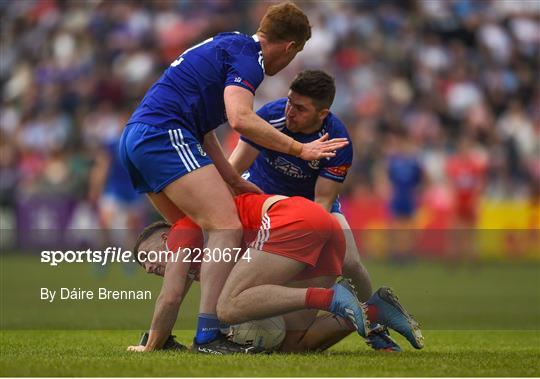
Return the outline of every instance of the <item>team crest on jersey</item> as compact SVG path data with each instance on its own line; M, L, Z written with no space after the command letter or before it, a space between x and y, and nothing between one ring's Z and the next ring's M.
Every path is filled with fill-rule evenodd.
M320 161L318 160L313 160L309 162L308 161L308 166L313 169L316 170L318 170L320 166Z
M207 153L205 152L200 144L197 144L197 148L199 152L200 155L204 157L205 156L207 156Z

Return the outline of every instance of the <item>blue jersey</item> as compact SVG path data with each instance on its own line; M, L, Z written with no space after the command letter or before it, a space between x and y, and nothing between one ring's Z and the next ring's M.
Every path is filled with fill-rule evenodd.
M335 157L318 160L308 161L286 154L266 149L242 136L242 140L259 150L260 153L244 176L262 189L265 193L278 194L289 196L301 196L313 200L315 185L318 177L323 177L340 183L344 181L348 170L352 163L353 151L350 138L344 125L336 116L331 113L326 117L320 130L312 134L294 133L288 130L286 126L285 108L288 100L284 98L267 104L260 108L257 114L283 133L302 143L312 142L327 133L330 139L342 137L349 139L349 145L337 151Z
M264 70L261 46L257 38L235 32L233 33L221 33L187 50L167 68L161 77L148 91L140 104L128 122L128 124L140 123L167 129L187 129L197 140L202 141L204 135L226 121L225 107L223 94L226 86L233 85L242 87L254 93L264 78Z
M389 178L393 188L393 194L391 202L391 207L394 214L406 216L412 214L416 206L416 190L422 179L422 169L417 157L406 155L394 155L389 158L388 172Z

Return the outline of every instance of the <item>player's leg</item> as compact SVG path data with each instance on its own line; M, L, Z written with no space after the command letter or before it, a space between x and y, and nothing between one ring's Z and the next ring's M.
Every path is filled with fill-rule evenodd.
M252 320L262 319L290 312L306 309L316 309L328 311L350 319L361 336L365 336L369 329L365 308L358 301L352 291L337 284L330 289L313 287L307 288L295 288L285 287L283 283L288 283L302 271L306 265L293 259L278 255L251 249L251 262L244 260L236 264L224 286L218 302L218 317L224 322L230 324L237 324Z
M161 214L162 217L170 223L173 224L179 219L185 216L184 212L183 212L162 192L157 193L147 193L147 197L157 212Z
M173 182L164 188L163 192L177 207L183 211L207 232L208 236L207 247L211 252L218 248L221 252L225 248L234 248L239 246L242 233L241 224L238 218L236 206L229 190L216 169L214 165L208 165L192 172ZM215 261L211 260L202 264L201 271L201 300L199 310L200 314L199 323L206 324L213 324L217 322L215 331L219 331L219 324L213 315L216 315L216 305L223 286L234 264L233 262ZM202 343L210 339L198 333L197 342ZM208 329L204 325L200 328Z
M287 333L284 340L279 349L282 352L297 352L322 351L334 345L355 330L354 325L338 316L328 313L313 309L293 312L283 315L285 321ZM293 282L288 284L288 286L297 288L314 287L329 288L335 283L335 276L323 276L316 278Z
M290 288L283 286L305 268L306 264L287 257L260 251L256 249L250 248L250 260L243 259L239 261L231 272L223 289L218 302L218 315L221 320L230 324L237 324L252 320L262 319L305 308L306 288Z
M207 248L214 249L234 248L239 246L242 233L241 226L234 201L228 188L209 158L202 150L199 141L186 129L167 130L144 124L135 124L126 126L120 141L120 157L129 174L135 188L138 192L151 193L150 197L153 203L166 218L173 222L181 215L180 210L189 216L204 229L208 232ZM197 330L197 343L206 343L219 336L219 321L216 314L216 305L219 294L231 268L231 263L211 262L202 264L201 273L201 297L199 323Z
M356 295L360 301L365 301L370 298L372 291L371 279L367 271L360 261L360 257L353 234L347 221L341 213L337 212L332 212L332 214L342 230L344 235L346 248L343 266L343 276L351 280L353 284ZM369 326L371 329L366 338L366 343L375 350L380 351L397 352L401 351L399 345L390 337L387 329L375 323ZM331 323L332 319L327 321Z
M339 316L327 312L311 310L292 312L284 316L287 324L290 318L296 317L300 320L309 320L310 323L303 332L287 332L286 336L279 350L280 352L293 353L320 351L324 351L342 340L356 330L352 324Z
M371 296L373 291L370 277L368 272L361 262L359 253L353 234L347 221L343 214L337 212L331 213L339 223L345 235L346 247L345 256L343 264L343 275L349 279L351 279L355 287L358 297L360 301L366 301Z

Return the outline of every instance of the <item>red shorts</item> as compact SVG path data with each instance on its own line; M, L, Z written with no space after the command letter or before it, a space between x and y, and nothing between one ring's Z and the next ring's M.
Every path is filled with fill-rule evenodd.
M320 206L302 197L292 197L280 201L274 204L262 219L261 227L257 233L256 237L248 246L268 253L280 255L306 264L310 266L300 273L294 280L301 280L324 276L336 276L341 275L345 250L345 238L342 230L337 220L328 212Z

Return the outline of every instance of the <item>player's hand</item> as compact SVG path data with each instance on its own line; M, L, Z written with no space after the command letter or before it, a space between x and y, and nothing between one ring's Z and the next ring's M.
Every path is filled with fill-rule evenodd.
M263 194L264 192L256 185L242 178L239 179L239 180L232 184L231 183L231 188L234 194L237 195L245 193L250 193Z
M145 352L145 346L143 345L138 345L134 346L129 346L127 349L127 351L136 352Z
M328 140L329 136L327 132L325 135L318 139L309 143L303 144L301 154L298 156L302 159L307 161L330 157L334 157L336 154L336 150L343 148L349 144L347 138L336 138Z

